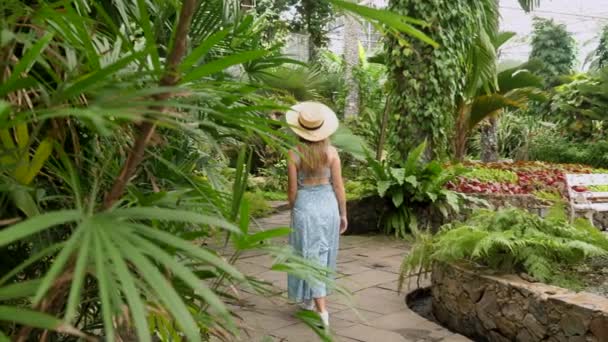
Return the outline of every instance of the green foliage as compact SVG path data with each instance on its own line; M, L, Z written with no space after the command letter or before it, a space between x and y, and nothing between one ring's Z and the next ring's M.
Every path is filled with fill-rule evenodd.
M596 141L591 144L587 142L574 142L566 137L555 134L539 134L531 140L529 150L529 159L555 163L582 164L600 168L608 168L608 141L604 140Z
M589 191L596 192L608 192L608 185L591 185L593 186L588 186Z
M347 180L345 183L345 189L347 200L352 200L361 198L372 194L376 191L375 187L368 182L364 180Z
M259 218L267 216L273 212L273 210L268 203L263 193L257 192L246 192L244 195L244 200L248 202L250 207L249 206L250 215L255 218Z
M333 6L330 2L323 0L290 0L291 5L295 6L296 14L292 20L291 24L294 31L304 32L309 34L311 55L310 56L311 60L314 60L317 51L321 48L325 47L329 41L327 34L328 24L334 19L335 15Z
M475 179L481 182L492 182L509 183L516 184L518 180L518 176L515 172L507 170L494 169L486 168L473 168L462 175L466 178L471 179Z
M459 211L462 195L445 189L445 184L464 171L460 167L444 168L438 161L424 162L423 155L426 146L424 142L411 152L406 160L393 163L386 161L379 162L369 156L368 162L379 196L388 200L393 208L384 218L384 226L387 233L393 232L397 237L405 237L408 232L418 230L417 212L423 208L436 207L446 218L450 212Z
M572 139L579 142L606 138L604 121L608 118L606 112L608 109L608 68L605 68L596 75L581 75L576 77L570 82L556 88L551 104L552 116L557 119L568 135Z
M397 128L400 141L399 150L404 157L409 151L425 140L429 141L429 147L435 156L447 156L450 146L450 134L453 124L453 114L456 110L457 97L464 91L465 67L468 53L480 30L480 26L485 26L487 6L496 6L495 1L474 2L461 0L421 1L409 0L390 0L389 9L395 13L417 17L430 23L422 31L439 44L438 49L420 41L407 41L404 36L389 37L386 44L386 55L389 74L389 87L395 95L392 101L392 111L400 115Z
M551 83L555 82L558 76L569 74L573 70L576 59L576 43L573 37L566 29L565 25L556 23L551 19L547 19L535 17L533 24L534 28L531 41L532 49L530 56L530 60L537 60L543 63L543 67L538 74L542 76Z
M411 252L404 260L400 280L401 285L405 277L430 270L434 262L450 263L457 262L468 262L489 267L491 269L506 273L525 272L540 281L552 283L557 282L563 283L563 279L557 270L562 266L578 264L592 257L608 255L608 238L585 220L578 220L573 224L568 223L563 205L557 204L545 219L521 209L505 209L498 211L480 210L465 222L448 224L437 235L420 234Z
M589 65L589 70L594 72L600 70L605 67L608 67L608 25L603 27L603 28L600 34L599 44L598 44L597 48L588 55L584 63Z

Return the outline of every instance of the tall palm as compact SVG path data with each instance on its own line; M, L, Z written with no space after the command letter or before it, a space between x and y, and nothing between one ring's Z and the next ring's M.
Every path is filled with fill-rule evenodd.
M525 106L530 97L537 97L542 98L542 93L534 88L542 88L542 79L532 73L538 67L537 63L527 63L498 72L500 66L496 64L496 51L515 34L509 32L499 33L489 47L480 45L472 49L469 65L466 90L458 106L458 110L456 114L456 130L454 140L454 152L456 160L462 160L466 154L466 147L469 135L477 126L485 120L490 120L498 115L504 108ZM485 50L489 48L494 49L494 54L476 50Z

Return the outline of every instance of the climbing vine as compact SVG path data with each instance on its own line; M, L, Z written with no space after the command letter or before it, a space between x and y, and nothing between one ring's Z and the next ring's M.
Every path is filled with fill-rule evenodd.
M462 92L464 84L464 70L466 57L479 29L477 24L484 8L477 1L461 0L390 0L389 5L391 11L423 20L430 25L423 31L441 45L437 49L420 41L408 39L404 36L387 38L387 65L389 69L389 84L395 94L392 105L394 112L399 114L398 135L401 141L400 151L402 156L426 139L429 143L428 157L445 156L449 150L449 142L457 98Z
M546 78L550 85L556 77L570 73L574 66L576 58L576 43L571 33L568 32L565 25L556 23L552 20L536 17L533 24L534 28L531 41L532 49L529 59L535 59L542 62L543 66L537 73Z

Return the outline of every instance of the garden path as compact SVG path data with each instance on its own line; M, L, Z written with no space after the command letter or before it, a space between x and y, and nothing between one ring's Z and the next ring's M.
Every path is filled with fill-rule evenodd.
M338 283L352 291L354 299L353 305L360 314L361 318L348 306L344 304L345 300L336 294L329 297L330 324L335 341L392 342L453 342L470 340L460 335L454 334L444 328L417 315L406 306L403 294L397 293L397 281L400 264L409 247L407 243L385 236L341 236L339 257L337 270L339 274ZM286 299L286 274L269 270L273 260L268 256L252 254L242 258L237 263L239 269L249 275L254 275L273 284L277 294L268 298L242 291L241 303L231 308L240 316L245 330L241 336L241 341L275 341L306 342L319 340L310 328L293 316L299 308ZM270 228L289 226L289 212L284 211L258 221L260 227Z

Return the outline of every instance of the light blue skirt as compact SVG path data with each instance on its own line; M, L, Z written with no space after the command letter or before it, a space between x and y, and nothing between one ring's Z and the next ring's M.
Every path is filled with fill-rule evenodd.
M332 185L318 185L316 186L303 186L298 189L297 196L292 213L292 232L289 237L289 243L299 255L335 272L338 249L340 220L338 204ZM329 292L325 283L319 282L309 282L288 274L288 296L292 301L301 302L327 296Z

